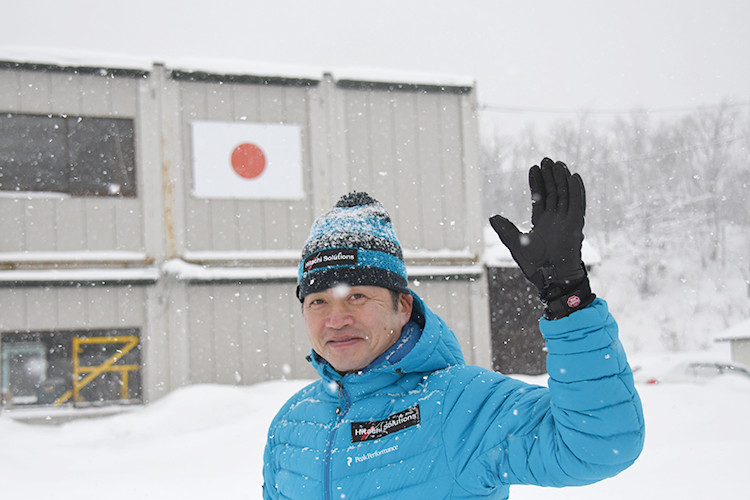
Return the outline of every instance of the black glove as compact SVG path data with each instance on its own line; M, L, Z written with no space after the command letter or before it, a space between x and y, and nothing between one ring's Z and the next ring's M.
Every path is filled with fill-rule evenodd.
M521 233L514 224L498 214L490 218L491 225L508 249L526 277L538 289L540 298L545 306L545 318L550 319L559 319L590 304L596 297L591 292L586 270L581 258L585 209L585 192L582 178L577 174L572 175L565 164L544 158L540 166L533 166L529 173L529 182L532 199L532 230L528 233Z

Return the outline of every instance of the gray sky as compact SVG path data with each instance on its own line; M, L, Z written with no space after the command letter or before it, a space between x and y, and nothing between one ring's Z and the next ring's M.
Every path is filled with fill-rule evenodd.
M552 115L537 110L622 110L638 106L660 110L718 104L723 100L750 102L750 0L639 0L619 1L591 0L487 1L473 0L283 1L231 0L122 0L115 3L101 0L3 0L0 9L3 27L0 31L0 47L44 47L146 56L154 59L183 57L235 59L335 68L353 66L467 75L477 80L479 104L528 110L524 113L491 113L500 122L546 120Z

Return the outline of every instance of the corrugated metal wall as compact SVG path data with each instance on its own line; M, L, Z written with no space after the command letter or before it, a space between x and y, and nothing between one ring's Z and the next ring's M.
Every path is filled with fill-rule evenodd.
M0 331L81 328L140 328L145 400L152 400L180 386L198 383L247 384L275 378L315 377L304 357L310 352L294 282L298 257L312 221L350 189L368 191L390 210L409 265L413 288L458 333L468 361L490 366L486 281L478 260L482 250L476 115L472 88L378 84L337 80L322 74L320 80L263 78L175 71L158 64L143 73L7 66L0 70L0 112L126 117L135 119L137 197L78 197L32 193L0 193L0 310ZM290 123L301 127L305 200L295 201L199 199L192 196L191 121ZM102 279L81 279L80 271L89 270ZM77 273L61 277L51 271L62 270Z

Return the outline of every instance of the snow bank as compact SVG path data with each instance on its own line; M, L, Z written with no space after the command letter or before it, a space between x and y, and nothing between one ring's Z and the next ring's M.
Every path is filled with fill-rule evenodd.
M310 381L274 381L247 387L200 385L179 389L152 404L115 416L73 422L59 426L27 425L10 420L7 412L0 414L0 480L4 498L76 500L101 494L112 500L179 498L183 500L212 498L233 499L261 499L262 457L268 425L281 404ZM582 488L559 489L513 486L511 493L513 500L567 499L584 500L648 498L689 498L693 500L744 500L750 487L750 477L746 473L746 456L750 441L750 426L746 425L750 409L750 378L721 376L702 383L638 384L646 416L647 440L643 454L631 468L615 478ZM647 372L678 360L658 358L633 359L630 363ZM545 384L545 377L518 377L533 383Z

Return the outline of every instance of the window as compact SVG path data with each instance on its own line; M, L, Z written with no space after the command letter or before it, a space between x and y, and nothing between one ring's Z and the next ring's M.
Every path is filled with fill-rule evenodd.
M134 127L133 119L123 119L65 116L14 114L0 114L0 191L60 192L76 196L117 196L136 197L135 170Z
M141 402L140 342L138 329L116 329L111 330L54 331L44 332L6 332L2 334L1 352L2 404L7 407L33 405L72 405L77 407L117 403L122 404Z

